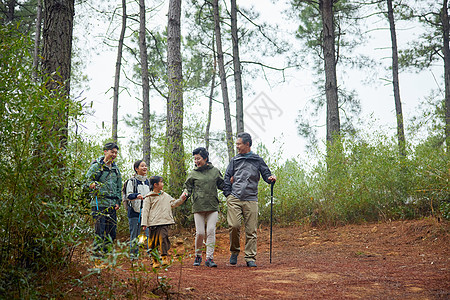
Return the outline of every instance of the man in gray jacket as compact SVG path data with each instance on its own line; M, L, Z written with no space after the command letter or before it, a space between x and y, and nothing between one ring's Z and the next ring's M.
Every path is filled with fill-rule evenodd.
M271 172L263 159L251 151L252 141L250 134L246 133L238 133L236 143L238 155L232 158L227 168L224 178L224 186L223 193L227 200L227 205L228 209L227 216L230 238L230 250L231 254L230 261L231 266L237 264L237 258L240 251L240 229L242 220L244 221L246 237L245 242L245 260L248 267L256 267L257 237L258 209L258 183L260 179L260 174L267 183L275 182L276 178Z

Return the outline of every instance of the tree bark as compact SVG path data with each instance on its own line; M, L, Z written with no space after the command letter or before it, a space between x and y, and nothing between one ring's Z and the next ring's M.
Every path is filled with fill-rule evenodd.
M217 66L216 53L214 43L215 43L214 34L212 40L213 68L213 72L211 80L211 85L209 98L208 115L205 133L205 146L207 150L209 149L210 139L210 129L211 123L212 109L214 92L215 86L216 70Z
M61 148L66 148L67 142L70 86L71 61L72 39L74 11L74 0L45 0L43 37L43 55L42 68L45 74L48 74L52 80L48 81L47 88L52 91L62 93L64 104L64 111L55 112L55 116L53 130L59 133Z
M234 146L232 129L231 120L230 107L229 102L228 93L224 63L224 59L221 40L220 23L219 9L218 0L213 0L213 7L215 28L215 32L217 53L217 57L219 70L219 74L221 81L222 99L223 97L224 112L225 122L227 147L229 156L229 162L234 156Z
M449 34L450 28L448 12L448 0L443 0L443 6L441 12L441 17L443 32L443 44L444 66L445 90L445 131L446 141L447 153L450 153L450 49L449 42L450 44Z
M17 3L17 1L15 0L8 0L7 2L7 6L6 17L5 24L9 23L14 21L15 13L15 7Z
M241 76L242 74L241 70L241 66L239 54L239 43L237 21L237 7L236 0L231 0L231 29L232 41L233 55L234 77L235 81L236 103L236 128L237 132L244 132L244 125L243 102L243 97L242 80Z
M145 6L145 0L139 0L139 6L140 8L139 13L140 19L139 40L141 72L142 81L143 111L143 159L149 167L150 166L151 154L151 143L150 120L150 114L149 91L149 79L148 62L148 58L146 42L146 29Z
M114 87L113 102L113 109L112 132L112 139L116 144L118 140L118 107L119 97L120 75L122 58L122 54L127 21L126 6L126 0L122 0L122 26L118 44L116 64L115 73Z
M38 78L37 72L39 67L39 58L40 46L41 36L42 14L42 4L41 0L37 0L37 8L35 38L34 46L33 65L33 77L36 82Z
M323 53L324 57L325 81L325 89L327 105L327 141L333 144L335 137L340 134L340 128L339 107L338 103L337 80L336 69L335 46L334 17L333 6L334 0L321 0L319 3L322 19L323 29Z
M398 60L398 53L396 33L394 15L392 3L392 0L387 0L388 16L390 26L390 30L392 47L392 65L393 87L396 113L397 127L397 135L399 150L400 155L406 156L406 154L404 128L402 109L402 105L400 95L399 81Z
M186 173L185 167L183 137L183 81L182 70L181 47L181 26L180 22L181 14L181 0L170 0L169 5L168 17L167 38L168 87L169 95L167 105L167 138L170 175L169 182L172 193L181 193Z

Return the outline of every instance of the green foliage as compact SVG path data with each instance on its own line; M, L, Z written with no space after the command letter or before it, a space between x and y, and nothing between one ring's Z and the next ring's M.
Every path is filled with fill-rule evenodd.
M411 159L416 175L412 177L414 190L410 198L411 205L414 209L413 216L421 215L424 211L435 216L441 216L448 220L450 216L449 214L450 200L450 169L449 154L445 152L444 146L442 143L437 147L433 138L429 138L422 143L416 146L415 153L417 154Z
M438 146L427 139L408 151L412 155L406 158L399 156L395 140L373 134L364 141L353 137L341 138L328 151L329 155L318 152L313 160L317 162L313 165L294 159L288 160L279 167L272 168L278 179L274 189L274 222L282 225L300 223L333 226L342 224L372 221L384 221L392 219L417 218L430 215L448 218L450 198L449 182L450 176L448 169L449 160L442 143ZM259 188L260 221L266 224L270 221L270 188L264 181Z
M0 23L3 27L8 24L16 24L20 23L17 29L22 33L29 34L35 31L37 0L24 0L20 1L0 1ZM12 10L10 9L12 6Z
M436 65L443 59L443 29L442 20L440 15L443 1L424 0L420 1L415 1L415 3L410 3L410 6L402 12L402 19L409 20L419 21L422 26L417 37L413 38L413 42L408 43L408 48L399 51L399 67L406 69L414 69L418 71L422 70L431 66Z
M1 205L0 220L1 227L0 236L0 297L35 298L41 296L33 287L41 281L49 279L52 284L51 271L65 266L70 262L74 250L85 237L88 230L83 218L82 205L75 200L82 193L78 179L81 173L79 157L68 154L82 144L68 144L66 149L61 147L61 133L55 130L54 124L63 120L56 120L51 112L60 112L66 109L66 98L54 91L50 92L45 87L46 78L40 83L32 80L29 49L31 42L30 38L21 34L14 28L0 27L0 46L2 50L0 56L0 112L3 116L0 122L0 146L2 150L0 176L0 201ZM69 105L75 113L79 113L78 104L74 102ZM48 276L39 276L45 272Z
M292 9L289 14L292 20L299 24L296 34L297 38L302 41L309 56L303 59L304 63L312 66L315 74L313 83L318 92L309 99L307 105L300 111L296 121L299 135L306 138L308 142L307 147L317 147L318 139L318 128L325 124L326 108L325 78L323 44L323 37L322 8L319 2L313 1L296 0L291 2ZM372 68L377 63L365 55L358 55L354 54L355 49L366 42L366 34L361 33L362 23L364 18L359 15L362 4L346 0L333 2L333 16L334 28L334 35L335 53L338 84L338 91L340 114L340 130L344 133L353 133L355 116L358 116L361 110L360 100L355 90L346 88L344 83L345 77L345 67L360 69L365 68Z

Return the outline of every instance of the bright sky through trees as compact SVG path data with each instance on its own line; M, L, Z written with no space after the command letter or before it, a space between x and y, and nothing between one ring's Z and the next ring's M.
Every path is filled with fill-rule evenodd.
M280 72L268 71L265 79L263 72L259 70L260 78L251 78L243 69L244 91L245 128L255 137L255 145L259 142L264 143L270 151L278 152L282 148L284 158L305 156L305 140L298 136L296 121L299 110L304 108L316 93L312 83L311 72L306 66L299 69L288 69L285 73L285 82ZM369 42L358 50L375 59L380 65L373 68L358 71L346 69L344 74L338 74L338 85L356 89L363 109L361 119L367 130L374 131L383 130L393 136L396 131L395 109L393 97L392 84L384 79L389 79L390 71L385 69L391 62L390 38L387 21L379 19L375 22L368 22L366 34L370 35ZM88 118L86 126L89 134L101 129L102 123L110 129L112 108L112 90L116 53L116 49L103 46L100 54L89 51L90 61L85 71L91 80L89 84L90 90L82 94L88 103L93 101L94 116ZM442 68L436 68L418 73L400 72L400 87L403 105L405 125L407 129L411 117L415 114L418 103L426 97L432 89L443 88ZM294 32L298 25L284 13L290 7L281 1L274 4L270 0L254 1L238 1L238 5L247 9L253 8L260 13L260 19L269 23L278 24L283 37L291 43L293 51L302 51L300 41L296 39ZM121 92L119 103L119 121L127 112L137 117L142 105L136 98L141 96L139 90L126 83L130 90ZM400 21L397 24L399 49L407 47L407 43L413 41L420 30L419 25L407 24ZM147 27L156 26L163 30L167 20L167 5L162 5L151 13ZM91 44L101 44L108 28L102 21L94 27L96 32L77 41L83 44L87 38ZM225 130L222 105L214 103L212 130ZM195 113L206 120L206 113L208 100L206 94L204 98L190 99L195 102L195 110L188 108L185 113ZM153 94L150 98L152 112L165 113L165 100ZM280 58L265 57L261 59L268 65L283 67L285 62ZM139 135L141 132L131 132L119 123L119 136ZM244 44L240 46L241 60L250 60L245 51L253 46ZM325 118L322 118L319 131L321 139L325 140ZM231 112L235 112L233 88L230 88ZM115 16L116 28L120 23L120 16ZM231 87L234 83L230 76L228 83ZM124 62L124 69L133 62ZM119 30L115 30L111 36L118 35ZM77 14L77 18L83 18L85 14ZM184 29L182 16L182 35ZM79 29L74 35L82 33Z

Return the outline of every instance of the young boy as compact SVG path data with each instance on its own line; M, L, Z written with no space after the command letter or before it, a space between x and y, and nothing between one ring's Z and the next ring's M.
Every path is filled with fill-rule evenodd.
M149 230L148 244L149 252L153 249L158 249L162 257L163 266L169 264L168 251L171 245L168 236L168 230L170 225L175 224L172 212L172 208L179 206L186 200L186 196L184 192L177 201L171 196L163 191L164 184L162 176L152 176L150 179L150 193L145 196L142 211L142 228L145 230L148 226ZM160 266L158 258L154 257L153 260L153 268L156 268Z

